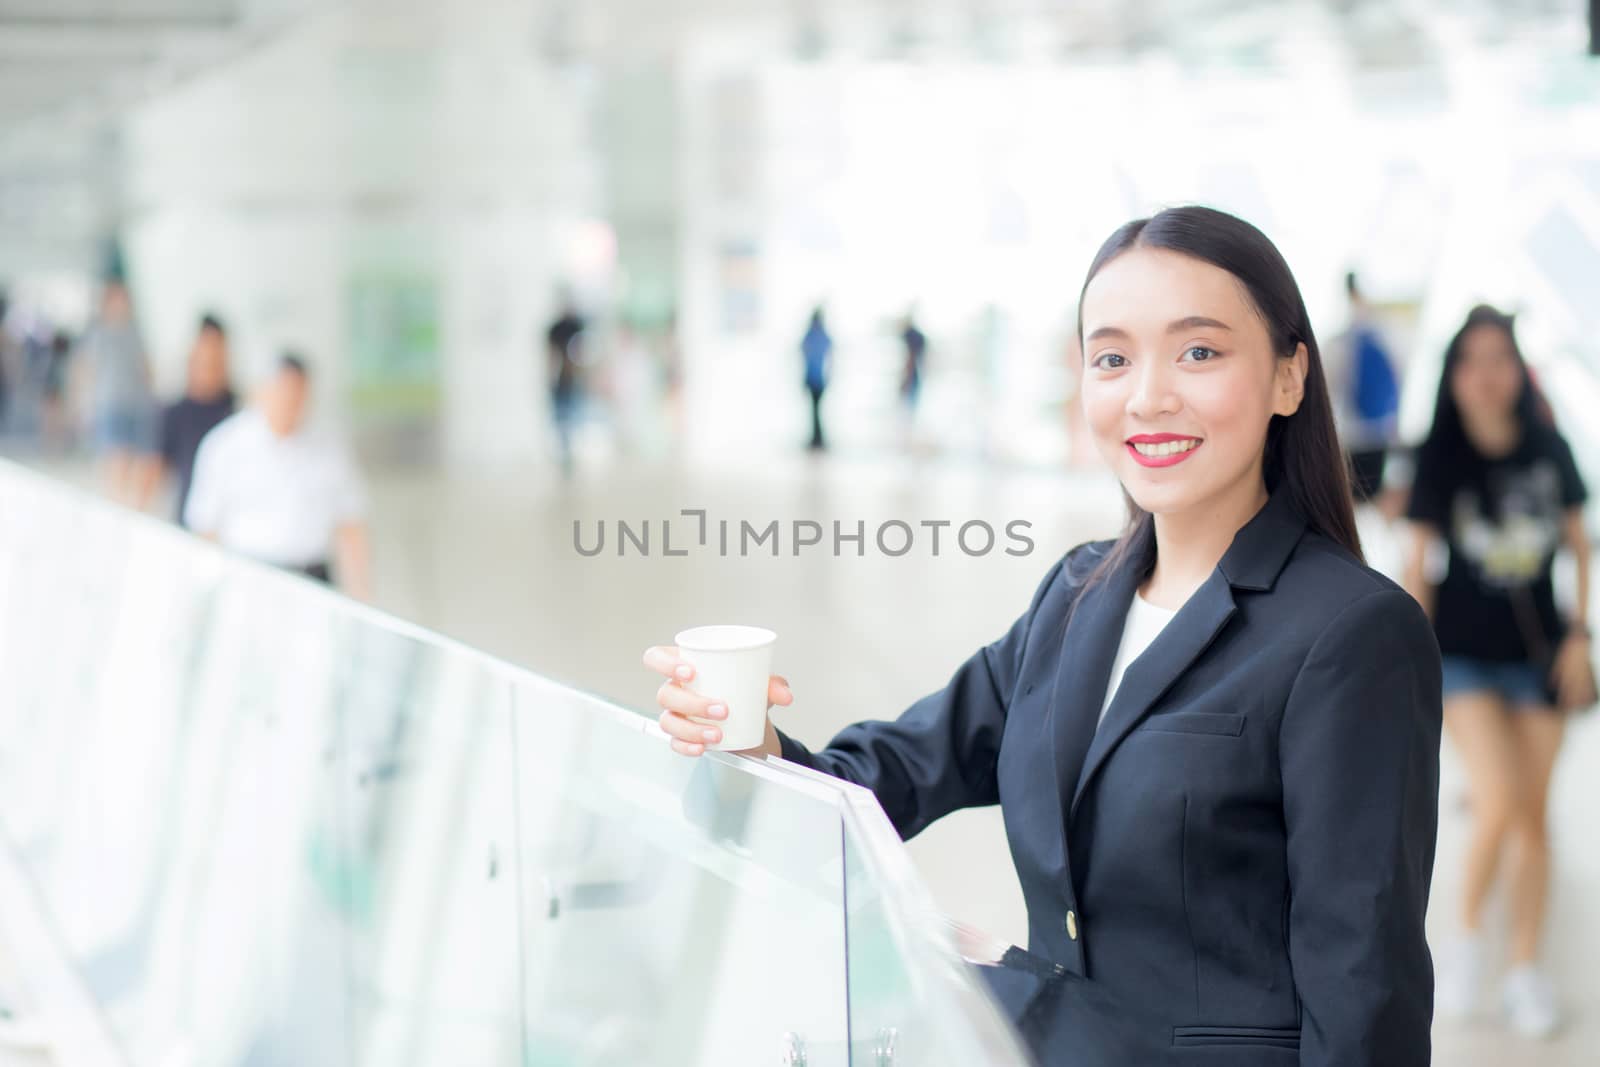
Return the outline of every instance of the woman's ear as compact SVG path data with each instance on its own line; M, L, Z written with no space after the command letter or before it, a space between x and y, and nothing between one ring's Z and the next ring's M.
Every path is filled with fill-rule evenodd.
M1303 401L1305 380L1309 365L1309 354L1305 343L1299 343L1291 357L1277 360L1277 375L1274 414L1288 416L1295 414Z

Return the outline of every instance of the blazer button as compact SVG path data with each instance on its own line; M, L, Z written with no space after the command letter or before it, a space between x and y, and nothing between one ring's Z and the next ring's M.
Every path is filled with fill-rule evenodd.
M1076 941L1079 936L1078 923L1076 915L1074 911L1070 910L1066 913L1065 922L1066 931L1071 940Z

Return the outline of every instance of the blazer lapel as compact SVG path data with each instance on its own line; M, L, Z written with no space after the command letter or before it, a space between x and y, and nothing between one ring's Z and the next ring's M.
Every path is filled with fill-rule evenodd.
M1072 608L1062 639L1061 655L1050 700L1052 755L1057 781L1055 810L1065 823L1065 815L1093 737L1133 593L1148 571L1148 546L1134 546L1123 563L1083 591Z
M1212 642L1236 610L1230 584L1221 570L1215 570L1177 613L1151 645L1128 666L1116 694L1095 734L1076 780L1070 808L1074 816L1084 792L1096 773L1126 736ZM1103 701L1107 679L1101 676L1098 690ZM1109 658L1117 653L1114 645L1101 675L1109 673ZM1120 625L1116 637L1120 644Z
M1130 665L1102 723L1099 718L1132 597L1147 576L1154 558L1153 532L1131 546L1123 562L1080 594L1059 637L1061 651L1048 707L1050 759L1058 802L1049 808L1059 825L1057 839L1065 849L1068 826L1093 778L1123 740L1214 641L1236 611L1233 590L1260 591L1270 589L1306 529L1287 493L1279 493L1241 530L1217 568L1177 614L1149 649ZM1073 860L1063 854L1067 871Z

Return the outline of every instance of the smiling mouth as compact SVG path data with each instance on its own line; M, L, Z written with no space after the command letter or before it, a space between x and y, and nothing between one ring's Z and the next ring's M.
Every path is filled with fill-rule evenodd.
M1171 466L1186 459L1202 444L1202 440L1197 438L1173 438L1164 440L1154 440L1134 439L1126 442L1126 446L1131 456L1142 465L1148 467L1160 467Z

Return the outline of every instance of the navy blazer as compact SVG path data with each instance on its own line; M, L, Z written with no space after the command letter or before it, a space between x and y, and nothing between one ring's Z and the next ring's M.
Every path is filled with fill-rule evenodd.
M1237 535L1217 568L1127 672L1103 720L1095 729L1131 599L1154 562L1151 536L1093 582L1086 579L1107 555L1109 541L1074 548L1050 570L1025 614L1001 638L967 659L943 690L917 701L895 721L852 724L815 754L780 732L784 758L870 788L905 839L955 809L999 803L1027 905L1030 945L1009 953L1006 968L980 968L1041 1063L1119 1067L1149 1063L1259 1067L1413 1067L1429 1063L1433 976L1423 929L1436 840L1441 702L1440 657L1431 626L1413 598L1326 537L1309 530L1285 493L1278 493Z

